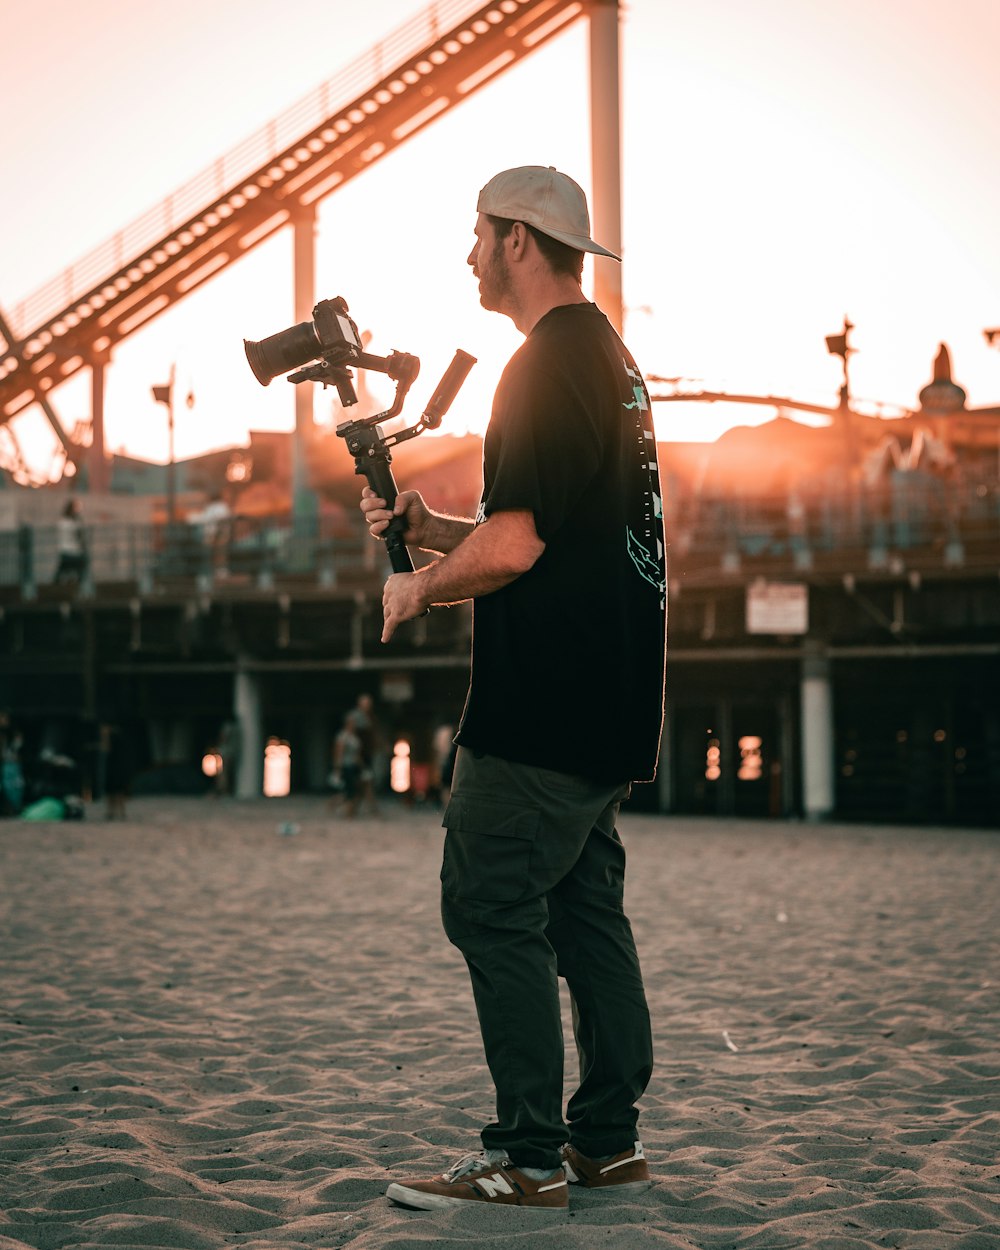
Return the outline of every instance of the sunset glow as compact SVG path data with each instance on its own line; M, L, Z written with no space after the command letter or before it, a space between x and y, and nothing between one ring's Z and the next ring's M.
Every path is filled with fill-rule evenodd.
M1000 322L1000 180L995 155L1000 138L994 51L1000 41L1000 8L991 1L849 0L835 8L787 0L713 0L697 5L631 0L622 16L624 269L627 340L644 370L698 389L794 397L822 405L836 402L841 364L823 345L848 313L854 325L853 394L905 407L914 404L942 339L973 407L1000 401L1000 354L985 343L983 330ZM262 0L76 6L56 0L39 10L25 5L8 20L0 87L6 113L32 119L8 131L0 303L5 310L152 206L421 9L409 0L381 0L365 6L297 0L278 8ZM458 346L480 359L446 420L445 432L482 431L497 377L520 337L505 319L483 312L467 265L478 188L498 169L521 163L554 164L590 184L586 22L575 22L563 35L321 202L317 246L317 297L344 295L376 354L398 349L422 358L411 406L424 402ZM248 428L290 429L292 389L279 380L262 390L245 367L241 339L266 337L292 323L291 231L285 230L118 346L106 378L107 447L163 461L168 454L164 410L149 394L176 367L179 396L174 446L179 457L246 439ZM770 420L768 408L663 404L656 410L660 438L710 440L728 426ZM90 377L84 369L50 397L66 429L90 416ZM37 409L16 421L20 440L44 456L53 439ZM330 394L316 398L317 420L332 419ZM371 389L388 403L392 387L376 377Z

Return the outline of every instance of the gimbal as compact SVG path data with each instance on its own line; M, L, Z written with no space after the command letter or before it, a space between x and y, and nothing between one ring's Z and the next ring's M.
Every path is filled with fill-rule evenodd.
M477 358L458 350L416 424L385 436L378 423L398 416L411 386L418 375L420 366L418 357L394 351L384 358L364 351L357 327L342 296L316 304L311 322L303 322L260 341L243 340L248 361L257 380L265 387L275 377L295 369L286 379L293 383L312 381L336 387L343 408L358 403L349 365L385 373L397 384L393 403L388 410L370 417L341 423L335 433L344 439L355 461L355 473L365 476L371 489L392 509L398 493L391 469L391 448L424 432L438 427ZM383 536L394 572L413 572L413 564L402 537L406 527L403 517L393 517Z

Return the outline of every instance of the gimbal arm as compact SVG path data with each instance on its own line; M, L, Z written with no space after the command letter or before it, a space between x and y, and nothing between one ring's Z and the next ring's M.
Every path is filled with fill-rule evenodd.
M398 381L397 400L390 410L377 416L341 425L337 430L338 436L344 437L348 448L355 461L355 472L365 477L376 496L384 499L389 510L393 509L399 491L391 470L391 447L438 426L477 359L459 349L428 403L420 420L413 426L385 436L377 423L397 414L403 404L399 392L413 380L405 376ZM414 567L403 538L407 524L403 517L393 517L383 535L393 572L414 572Z
M476 359L458 350L417 424L385 437L376 423L399 415L406 395L420 368L419 358L395 351L384 357L366 353L356 323L351 319L346 301L340 296L316 304L311 322L302 322L259 341L243 340L249 366L260 384L266 386L280 374L287 374L290 383L315 382L336 387L343 408L358 403L350 365L385 373L397 384L392 408L373 417L342 423L337 429L338 436L344 437L355 460L356 473L365 475L373 491L393 509L398 492L391 472L389 447L438 426ZM383 536L395 572L414 572L402 535L405 531L405 520L394 517Z

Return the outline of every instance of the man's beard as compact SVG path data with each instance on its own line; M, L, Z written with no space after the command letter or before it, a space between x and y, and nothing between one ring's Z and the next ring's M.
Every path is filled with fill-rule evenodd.
M480 300L483 307L489 311L503 312L510 296L512 287L509 268L504 253L504 239L495 239L486 267L480 269L479 279L480 283Z

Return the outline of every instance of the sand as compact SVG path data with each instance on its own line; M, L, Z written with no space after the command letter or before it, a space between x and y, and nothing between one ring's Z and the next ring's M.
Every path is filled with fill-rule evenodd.
M333 822L319 800L226 801L137 800L124 823L0 824L0 1247L334 1248L416 1250L439 1246L749 1249L896 1247L960 1250L1000 1247L1000 890L1000 835L990 832L726 822L623 815L630 860L629 900L653 1012L659 1065L643 1104L642 1133L657 1181L648 1192L625 1198L573 1193L570 1213L463 1209L442 1214L396 1208L382 1196L390 1180L436 1171L475 1144L492 1102L464 965L439 931L437 888L441 832L436 810L394 811L388 819Z

